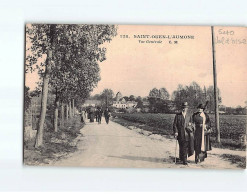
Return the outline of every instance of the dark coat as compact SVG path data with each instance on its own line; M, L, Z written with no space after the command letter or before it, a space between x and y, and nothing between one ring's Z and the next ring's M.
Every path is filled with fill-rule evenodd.
M109 118L110 116L110 111L108 110L109 111L105 110L104 112L104 116L105 118Z
M191 118L190 119L188 112L185 117L184 119L184 117L182 113L176 114L174 121L173 126L174 135L176 133L178 133L178 137L177 138L179 142L189 141L188 156L189 156L193 155L194 151L194 142L193 127L189 125Z
M174 120L173 127L174 134L177 133L178 133L178 135L177 139L182 141L189 141L189 136L188 131L185 130L188 125L188 124L190 120L190 117L189 117L187 112L185 119L184 116L182 114L182 112L178 114L177 113Z
M203 118L201 117L199 112L197 112L193 114L192 119L192 123L193 123L195 128L194 139L195 150L197 154L201 153L202 137L202 130L203 132L202 126L203 122ZM210 135L211 134L204 131L204 141L205 151L208 151L212 149L211 146ZM204 113L206 118L205 125L206 125L206 129L211 129L211 124L209 116L207 113Z
M98 117L102 117L102 110L101 109L97 109L97 115Z

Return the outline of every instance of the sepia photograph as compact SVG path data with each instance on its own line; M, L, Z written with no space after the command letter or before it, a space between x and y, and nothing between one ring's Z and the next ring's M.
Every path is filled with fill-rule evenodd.
M28 166L86 167L150 168L219 169L246 169L247 79L247 58L246 54L247 44L247 27L217 26L176 26L154 25L70 24L53 24L31 23L25 26L25 69L23 125L23 165Z

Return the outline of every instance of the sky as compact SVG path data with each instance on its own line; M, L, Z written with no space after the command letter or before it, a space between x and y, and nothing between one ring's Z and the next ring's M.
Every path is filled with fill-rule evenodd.
M115 94L119 91L124 95L147 96L152 88L158 88L165 87L171 95L177 88L178 84L188 85L193 81L197 82L201 87L213 85L213 71L212 42L211 27L165 26L154 26L118 25L118 35L109 44L105 44L107 51L106 60L100 64L101 74L101 80L93 92L93 94L99 93L105 88L111 88ZM246 42L235 44L234 39L247 40L246 28L215 27L214 29L216 44L215 43L218 87L220 88L222 99L222 104L229 106L244 106L247 99L247 67ZM134 38L134 35L193 35L195 39L170 39L179 42L176 44L169 44L169 39L138 38ZM150 40L161 40L163 43L139 43L139 40L145 41ZM120 37L120 35L127 35L131 38L125 39ZM227 38L230 42L226 43Z
M213 85L213 71L212 42L211 27L203 26L164 26L122 25L118 25L118 35L109 43L102 45L107 48L106 60L100 63L100 71L101 79L92 94L96 94L102 92L104 88L109 88L113 90L115 94L119 91L125 96L131 95L144 97L148 95L150 90L155 87L158 88L165 87L171 95L173 91L177 89L178 84L187 85L194 81L198 83L201 87ZM247 37L246 28L228 27L214 27L217 74L218 86L221 92L222 102L223 105L235 107L239 105L244 106L247 99L247 90L246 86L247 82L247 57L246 53L247 45ZM33 89L37 80L36 74L26 74L26 85ZM193 36L194 39L175 38L177 39L160 38L156 35L166 35ZM163 41L160 43L147 43L151 41ZM128 35L128 38L123 38L123 35ZM140 35L149 35L149 38ZM170 45L169 41L173 42ZM174 41L177 41L176 45Z

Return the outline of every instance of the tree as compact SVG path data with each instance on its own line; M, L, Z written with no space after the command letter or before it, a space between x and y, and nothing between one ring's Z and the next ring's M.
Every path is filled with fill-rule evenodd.
M128 101L135 101L135 96L134 95L130 95L128 99L130 100Z
M105 105L108 106L112 103L114 97L114 93L111 89L105 88L107 89L104 89L100 96L102 101L105 102Z
M151 97L158 98L159 96L159 90L156 88L152 88L154 89L150 90L149 95Z
M139 96L136 98L137 104L136 108L141 108L142 110L143 106L143 102L141 96Z
M207 101L209 101L208 108L211 111L215 110L214 109L214 90L213 86L210 86L206 89L205 85L202 91L201 87L195 82L193 82L188 86L182 86L181 84L179 85L178 86L177 90L174 91L172 95L172 99L176 105L177 108L181 108L180 107L183 102L188 102L189 106L192 108L196 108L200 103L204 104ZM219 98L219 102L221 103L220 90L218 89Z
M181 86L183 85L179 84L177 90L174 91L172 97L172 98L175 103L177 108L180 108L182 103L184 102L188 102L189 106L192 108L196 108L200 103L204 103L204 99L203 92L201 88L196 82L192 82L189 86Z
M126 96L122 97L126 100L124 101L129 101L129 97Z
M70 53L66 52L67 58L62 58L65 65L64 67L67 67L66 71L69 79L65 79L63 83L62 88L60 85L60 91L69 90L69 93L66 93L67 97L65 98L68 99L70 107L72 107L70 114L73 117L75 110L75 97L82 100L88 97L90 93L97 84L100 79L98 61L101 62L107 58L105 57L106 49L104 48L100 48L99 45L105 42L111 40L111 36L115 36L115 27L107 25L83 25L85 26L77 25L72 25L72 34L77 37L71 40L69 52ZM70 66L66 66L66 65L70 63ZM68 88L64 88L65 85ZM94 37L92 40L92 36Z
M239 114L243 114L244 112L244 108L242 108L239 104L236 108L236 113Z
M29 71L33 72L36 68L42 76L43 78L42 94L41 105L41 113L40 113L38 129L36 138L35 147L40 147L43 143L43 133L46 111L47 104L48 88L49 80L52 64L52 60L55 40L56 38L56 28L57 26L52 24L46 25L37 25L33 24L31 29L27 24L26 33L27 31L27 37L31 42L31 48L26 49L31 51L31 55L28 55L26 59L26 73L29 69ZM45 63L40 63L40 65L37 65L38 61L38 59L43 57L43 55L46 55L46 59Z
M25 86L24 89L24 108L26 112L30 106L31 102L31 99L29 93L30 88Z
M164 100L168 100L170 97L170 96L167 90L165 89L167 88L162 87L164 88L160 88L159 91L159 97Z
M207 101L209 101L208 105L208 109L210 112L214 110L215 108L214 93L214 86L209 86L206 91L207 95L206 94ZM219 87L218 90L218 102L220 103L222 102L222 98L221 97Z
M101 94L96 94L92 96L88 99L93 100L101 100L100 95Z
M82 98L86 98L91 90L96 86L99 79L99 70L98 61L102 62L106 59L105 55L106 49L98 46L107 41L110 42L112 37L116 35L116 29L114 25L72 25L35 24L31 25L27 25L27 38L31 43L31 47L26 50L30 50L31 54L26 57L26 71L33 71L37 69L43 81L41 111L38 130L36 140L35 147L41 146L43 142L43 129L46 113L48 89L49 84L55 92L55 119L54 126L56 126L58 104L59 100L66 101L71 104L76 94L80 92ZM38 64L40 58L46 58L45 61ZM80 71L78 71L78 67L81 67Z
M186 100L189 104L191 107L195 108L200 104L205 102L203 95L203 92L200 86L194 81L188 86L186 86L187 95Z

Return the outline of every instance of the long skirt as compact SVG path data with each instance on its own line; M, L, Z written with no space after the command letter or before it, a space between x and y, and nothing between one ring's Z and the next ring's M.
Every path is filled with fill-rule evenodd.
M90 122L94 122L94 119L95 117L93 113L91 113L90 116Z
M202 143L202 127L200 125L196 125L195 133L194 138L194 147L196 155L197 155L201 153Z
M196 128L194 140L194 145L196 158L199 158L202 162L206 157L207 159L207 151L212 150L210 138L210 134L206 134L206 136L204 133L204 143L202 143L202 128L200 127ZM204 147L202 147L202 144L204 144ZM202 148L204 148L204 151L202 151Z

